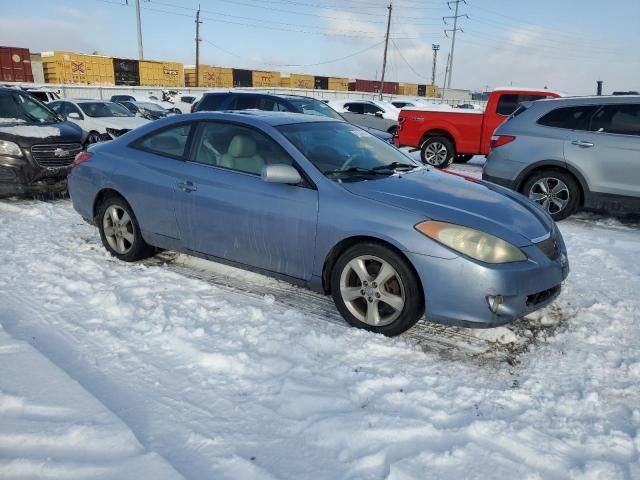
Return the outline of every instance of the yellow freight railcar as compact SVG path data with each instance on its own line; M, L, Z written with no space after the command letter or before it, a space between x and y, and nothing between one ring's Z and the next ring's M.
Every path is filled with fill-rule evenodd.
M254 70L252 73L252 83L253 87L277 87L282 85L280 83L281 79L280 72L272 71L267 71Z
M436 98L440 97L440 90L438 86L436 85L426 85L425 94L426 97L431 97Z
M313 75L295 74L290 74L289 76L280 76L280 86L288 88L314 89L315 83L315 78Z
M70 52L55 51L41 53L43 73L46 83L73 84L86 84L115 85L115 80L112 57L96 55L80 54Z
M190 87L223 88L229 88L233 87L233 72L231 68L210 66L206 65L200 65L199 70L199 81L196 82L195 66L185 66L185 86Z
M400 83L398 91L399 95L412 96L418 96L418 84Z
M349 82L348 78L333 77L329 77L328 82L328 89L331 90L344 91L348 91L348 82Z
M171 62L167 62L144 60L139 60L140 85L144 86L184 87L185 80L184 73L184 68L182 64Z

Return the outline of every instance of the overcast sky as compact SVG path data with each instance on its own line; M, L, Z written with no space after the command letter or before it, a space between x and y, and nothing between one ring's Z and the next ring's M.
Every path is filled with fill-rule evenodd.
M539 87L545 86L572 94L595 93L595 80L604 79L606 92L617 90L640 90L640 0L468 0L467 4L460 3L460 12L470 16L460 19L454 59L452 87L478 90L504 85ZM388 0L200 0L203 22L201 29L201 64L371 79L380 78ZM0 22L0 45L23 46L35 51L65 50L137 58L137 48L134 0L103 0L4 0ZM438 0L395 0L393 6L387 80L430 84L432 65L432 43L441 44L435 83L442 85L445 63L452 43L442 30L451 28L451 19L445 27L442 16L453 15L446 2ZM141 0L145 58L194 64L195 11L198 0Z

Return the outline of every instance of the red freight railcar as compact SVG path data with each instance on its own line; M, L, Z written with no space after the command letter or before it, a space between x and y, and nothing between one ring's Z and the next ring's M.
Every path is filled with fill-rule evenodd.
M380 91L381 82L376 80L366 80L356 79L355 82L349 82L349 90L352 91L379 93ZM383 93L397 95L399 90L399 82L389 82L385 81Z
M33 77L29 50L25 48L5 47L0 47L0 81L15 82L33 82Z

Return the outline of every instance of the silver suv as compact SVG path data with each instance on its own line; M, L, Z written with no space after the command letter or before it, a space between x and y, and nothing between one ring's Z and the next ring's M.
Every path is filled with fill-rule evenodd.
M640 96L599 96L541 100L523 103L495 132L491 140L491 149L483 170L483 179L517 190L540 204L557 221L565 218L581 208L632 213L640 213Z

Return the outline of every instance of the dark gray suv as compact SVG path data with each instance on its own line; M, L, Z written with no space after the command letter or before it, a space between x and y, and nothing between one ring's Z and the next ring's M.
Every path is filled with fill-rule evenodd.
M640 96L599 96L542 100L524 103L495 131L491 141L491 149L483 170L483 179L517 190L538 203L556 220L562 220L581 208L640 214Z

